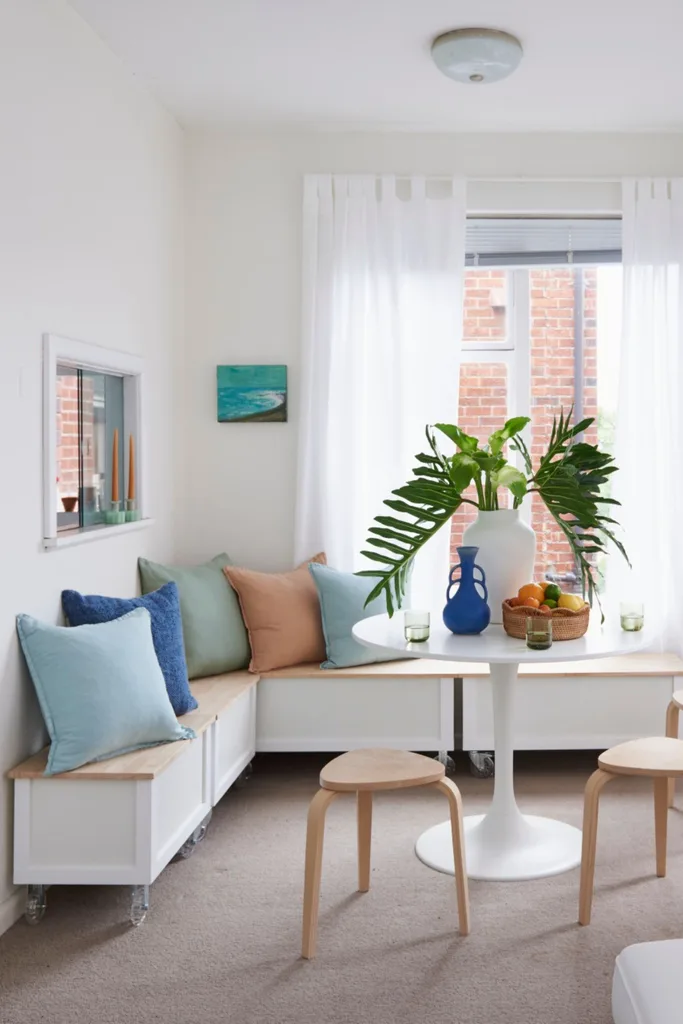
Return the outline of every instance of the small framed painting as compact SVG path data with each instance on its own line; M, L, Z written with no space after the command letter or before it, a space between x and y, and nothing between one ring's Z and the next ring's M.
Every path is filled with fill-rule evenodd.
M287 367L283 365L226 365L217 367L217 422L287 422Z

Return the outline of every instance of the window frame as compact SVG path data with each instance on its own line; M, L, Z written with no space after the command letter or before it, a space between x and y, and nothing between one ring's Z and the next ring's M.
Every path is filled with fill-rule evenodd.
M43 334L43 548L48 550L96 540L148 526L154 522L147 514L145 481L144 388L144 360L136 355L55 334ZM118 525L98 524L58 532L57 505L57 366L64 366L123 377L124 422L127 431L136 437L136 498L140 514L140 520ZM127 477L128 451L124 444L123 480Z

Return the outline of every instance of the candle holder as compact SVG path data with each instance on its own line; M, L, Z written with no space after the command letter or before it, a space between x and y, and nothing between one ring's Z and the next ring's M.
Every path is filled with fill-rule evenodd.
M139 521L141 517L140 510L136 508L136 503L134 499L126 499L125 518L125 522L132 522Z
M109 509L104 511L104 520L107 525L118 525L126 522L126 512L120 508L121 504L119 501L112 501Z

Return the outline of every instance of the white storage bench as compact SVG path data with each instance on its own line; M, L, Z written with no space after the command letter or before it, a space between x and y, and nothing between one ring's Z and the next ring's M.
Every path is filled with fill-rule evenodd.
M666 709L673 692L681 687L683 660L675 654L642 652L631 655L577 662L520 666L515 705L515 750L603 750L629 740L649 735L664 735ZM460 668L463 681L463 750L488 750L493 746L493 718L488 664L462 664Z
M188 856L204 836L213 807L251 762L255 751L256 694L257 677L242 671L196 681L191 687L200 707L180 719L196 731L196 739L170 743L94 763L64 774L44 777L47 750L38 753L8 773L15 786L14 841L14 882L28 886L26 918L35 924L45 913L46 887L53 884L119 884L132 886L131 921L141 923L148 908L149 886L176 853Z
M491 703L488 665L411 660L324 671L316 665L302 665L257 675L238 671L192 683L200 708L181 719L198 733L196 740L171 743L83 767L63 775L45 778L46 751L36 754L8 774L15 780L14 882L28 886L27 919L37 922L45 910L45 887L51 884L123 884L133 886L132 921L140 923L148 907L149 885L178 851L187 856L204 836L212 808L250 763L255 752L339 752L368 746L437 752L446 765L455 746L454 703L455 680L463 680L463 750L482 751L492 747ZM666 707L674 690L681 688L683 661L673 654L641 654L589 662L521 667L517 688L515 749L604 749L634 737L664 733ZM491 773L483 758L477 766L481 775Z
M314 664L305 664L262 673L258 685L256 752L338 752L367 747L388 747L417 751L451 751L454 746L454 678L461 675L462 666L456 663L410 659L328 671Z
M462 681L462 748L467 751L485 751L493 748L493 722L488 664L431 661L415 659L336 670L322 670L316 665L305 665L263 673L258 686L256 751L260 752L341 751L367 746L383 746L422 751L451 751L455 744L454 703L455 680ZM515 750L603 749L646 734L663 734L665 710L674 690L681 687L683 660L674 654L638 653L628 656L590 661L520 666L515 702Z

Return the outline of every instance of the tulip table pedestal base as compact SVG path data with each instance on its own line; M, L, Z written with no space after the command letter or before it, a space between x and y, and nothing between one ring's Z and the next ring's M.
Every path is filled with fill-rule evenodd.
M490 810L484 815L465 817L467 871L470 878L505 881L539 878L568 871L580 864L582 835L580 830L563 822L547 818L523 815L517 805L514 792L513 761L513 705L518 666L514 664L490 664L493 702L495 762L494 795ZM431 868L450 874L454 871L449 821L429 829L417 839L416 855Z

